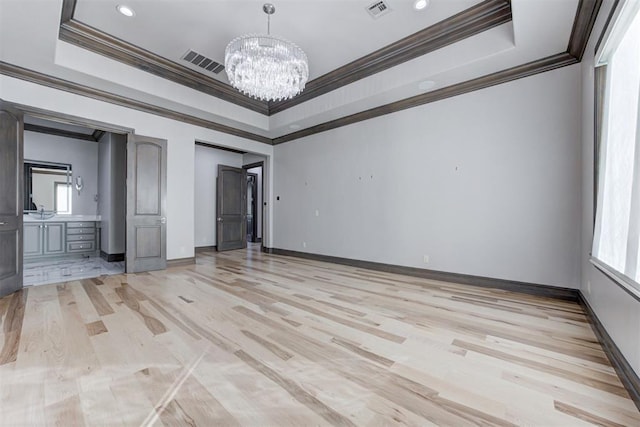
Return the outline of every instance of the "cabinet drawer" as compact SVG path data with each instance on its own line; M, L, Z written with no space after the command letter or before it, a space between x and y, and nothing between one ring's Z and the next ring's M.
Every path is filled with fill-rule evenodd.
M93 234L88 234L90 235L84 234L73 234L71 235L67 235L67 241L94 241L95 239Z
M88 234L93 235L95 232L95 228L67 228L67 235L78 234Z
M67 228L95 228L95 222L88 222L84 221L86 222L68 222L67 224Z
M87 242L78 241L76 242L68 242L67 245L67 252L81 252L90 251L94 250L94 243L93 241Z

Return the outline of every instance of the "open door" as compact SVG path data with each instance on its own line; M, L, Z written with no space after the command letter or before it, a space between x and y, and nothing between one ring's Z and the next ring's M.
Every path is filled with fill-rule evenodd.
M138 135L129 135L127 146L127 220L126 253L126 271L129 273L166 269L166 186L167 141Z
M218 251L247 248L246 222L246 197L247 181L245 169L222 165L218 165L217 190L217 201L216 205L217 221L216 233L217 247Z
M7 107L0 102L0 160L0 298L23 288L22 241L23 216L22 183L23 146L22 142L23 132L23 123L21 114Z

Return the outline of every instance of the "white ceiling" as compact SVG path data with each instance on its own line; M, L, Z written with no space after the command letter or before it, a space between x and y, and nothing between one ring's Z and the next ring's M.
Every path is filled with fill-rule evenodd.
M160 1L138 0L79 0L74 15L75 19L176 62L190 49L194 50L220 63L224 63L225 47L233 39L246 33L267 33L267 16L261 9L266 0ZM350 62L445 19L478 3L483 0L433 0L428 8L418 11L414 9L412 0L385 0L391 7L391 12L373 19L366 10L373 0L350 0L346 1L326 0L271 0L277 9L271 20L271 34L286 38L301 47L307 55L310 63L310 79L316 78ZM116 10L118 3L128 5L137 13L131 18L125 17Z
M296 127L308 127L424 92L418 85L425 80L434 80L433 90L549 56L566 50L579 0L512 0L513 21L355 82L268 117L58 40L62 0L0 0L0 60L47 74L266 136L276 137L293 132ZM234 37L250 32L265 32L266 20L262 8L263 1L235 0L77 0L75 19L177 62L187 49L193 49L222 62L225 45ZM480 0L433 0L425 11L415 12L410 0L388 0L393 12L374 20L364 8L373 1L349 0L274 0L277 11L272 19L271 32L289 39L302 47L309 57L312 79L476 4ZM117 13L115 5L125 3L136 10L136 17L128 19Z

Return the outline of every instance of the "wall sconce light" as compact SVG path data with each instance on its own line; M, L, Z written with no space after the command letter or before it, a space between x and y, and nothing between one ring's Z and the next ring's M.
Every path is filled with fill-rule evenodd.
M75 187L78 193L79 196L83 186L83 180L81 176L77 176L75 182Z

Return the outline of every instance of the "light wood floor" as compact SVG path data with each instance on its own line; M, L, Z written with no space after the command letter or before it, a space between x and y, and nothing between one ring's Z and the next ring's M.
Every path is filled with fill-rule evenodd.
M414 425L527 425L550 426L613 425L640 426L640 415L614 372L577 304L506 292L426 280L292 258L264 255L255 250L200 254L196 265L137 275L119 275L30 288L0 300L0 425L197 425L201 426Z

